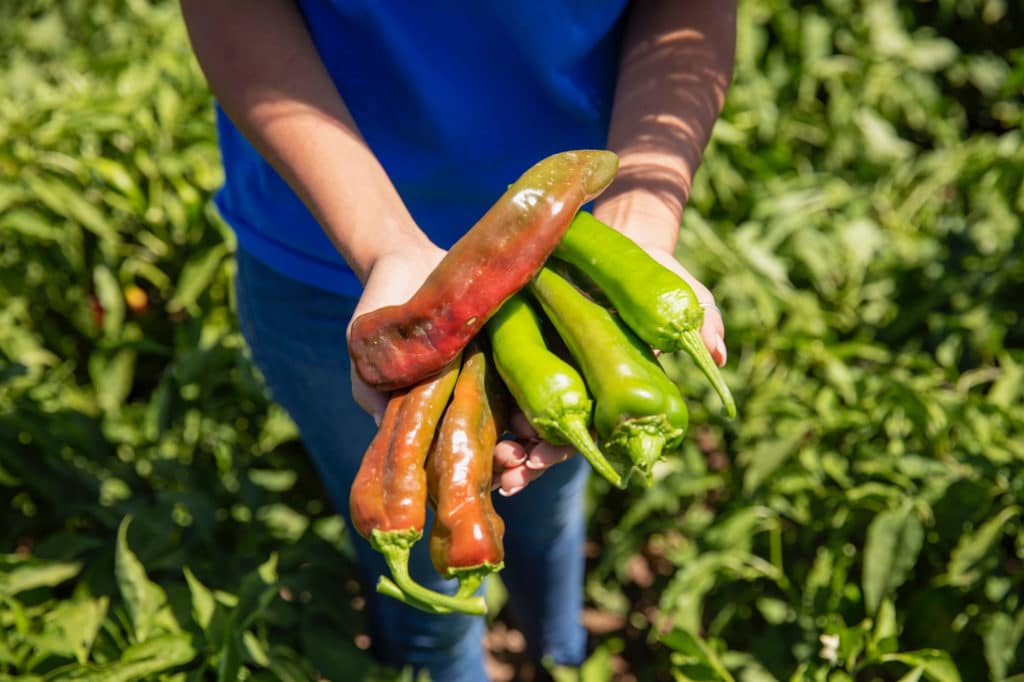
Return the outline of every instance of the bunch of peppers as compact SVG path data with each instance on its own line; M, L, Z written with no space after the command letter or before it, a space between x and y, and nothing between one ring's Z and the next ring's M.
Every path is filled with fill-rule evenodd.
M680 446L688 425L688 411L679 389L666 375L653 352L686 350L720 396L729 416L735 416L735 402L699 335L704 314L691 287L622 234L580 209L613 182L619 159L609 151L583 150L552 155L530 168L454 246L409 302L362 315L353 322L349 347L354 367L369 385L392 393L378 431L364 457L350 494L351 516L356 530L384 555L392 576L382 576L376 590L427 612L485 614L487 605L477 593L484 576L503 568L503 524L491 501L493 447L505 432L510 409L517 408L545 441L574 446L606 480L623 489L636 472L650 485L654 463ZM423 537L427 505L435 511L428 544L435 569L460 583L455 595L440 594L415 582L408 572L409 548Z

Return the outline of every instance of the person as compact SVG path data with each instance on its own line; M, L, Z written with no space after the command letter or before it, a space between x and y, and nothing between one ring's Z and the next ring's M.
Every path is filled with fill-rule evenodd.
M387 397L368 388L350 368L344 337L354 315L407 300L451 246L522 172L547 155L568 149L609 148L621 158L617 179L593 204L594 215L626 234L693 285L706 309L702 337L719 366L727 361L723 322L710 291L686 272L673 256L684 204L731 78L735 46L735 0L478 0L472 3L353 0L180 1L192 47L217 102L216 123L226 177L215 203L237 236L237 308L242 332L275 400L289 412L338 512L347 517L349 488ZM506 523L506 568L502 574L530 656L572 666L585 659L586 634L580 622L584 565L586 462L568 449L539 441L519 419L514 437L494 449L496 506ZM427 669L438 681L485 680L482 648L483 619L459 615L431 616L374 593L372 586L385 567L367 543L355 538L366 594L372 653L381 663ZM431 568L425 541L414 548L411 574L431 589L453 591Z

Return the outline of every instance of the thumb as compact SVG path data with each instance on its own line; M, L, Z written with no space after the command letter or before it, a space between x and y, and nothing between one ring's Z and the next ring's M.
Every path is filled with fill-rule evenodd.
M354 365L350 365L350 373L353 398L357 404L373 417L378 426L382 420L387 402L387 394L372 388L363 381L355 369Z

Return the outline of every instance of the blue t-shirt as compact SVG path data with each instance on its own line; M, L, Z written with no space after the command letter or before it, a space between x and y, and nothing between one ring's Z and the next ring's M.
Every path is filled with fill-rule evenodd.
M441 247L448 248L475 223L518 176L543 157L566 149L605 148L626 0L494 0L417 2L410 0L300 0L300 5L320 56L367 143L385 168L418 225ZM240 247L273 269L302 282L342 294L358 295L362 286L305 206L218 107L217 124L226 180L214 201L237 235Z

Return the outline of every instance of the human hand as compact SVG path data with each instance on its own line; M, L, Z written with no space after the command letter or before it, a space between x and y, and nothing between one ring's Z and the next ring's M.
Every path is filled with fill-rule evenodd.
M673 254L658 246L654 246L640 243L640 246L653 258L662 265L683 278L693 289L704 311L703 323L701 329L701 336L715 363L720 367L724 366L727 361L727 348L725 342L724 322L720 311L715 303L715 298L711 291L700 282L682 266Z
M517 408L510 417L510 428L514 438L499 441L496 445L494 451L493 479L492 488L504 496L511 496L516 494L554 465L565 461L575 454L576 450L571 446L557 446L542 440L523 415Z
M445 251L429 242L405 245L398 249L384 253L377 258L366 279L364 290L354 311L346 335L350 333L352 322L360 315L387 306L405 303L414 294L445 255ZM352 390L355 401L379 423L383 415L388 395L371 387L362 380L353 364L350 369Z

